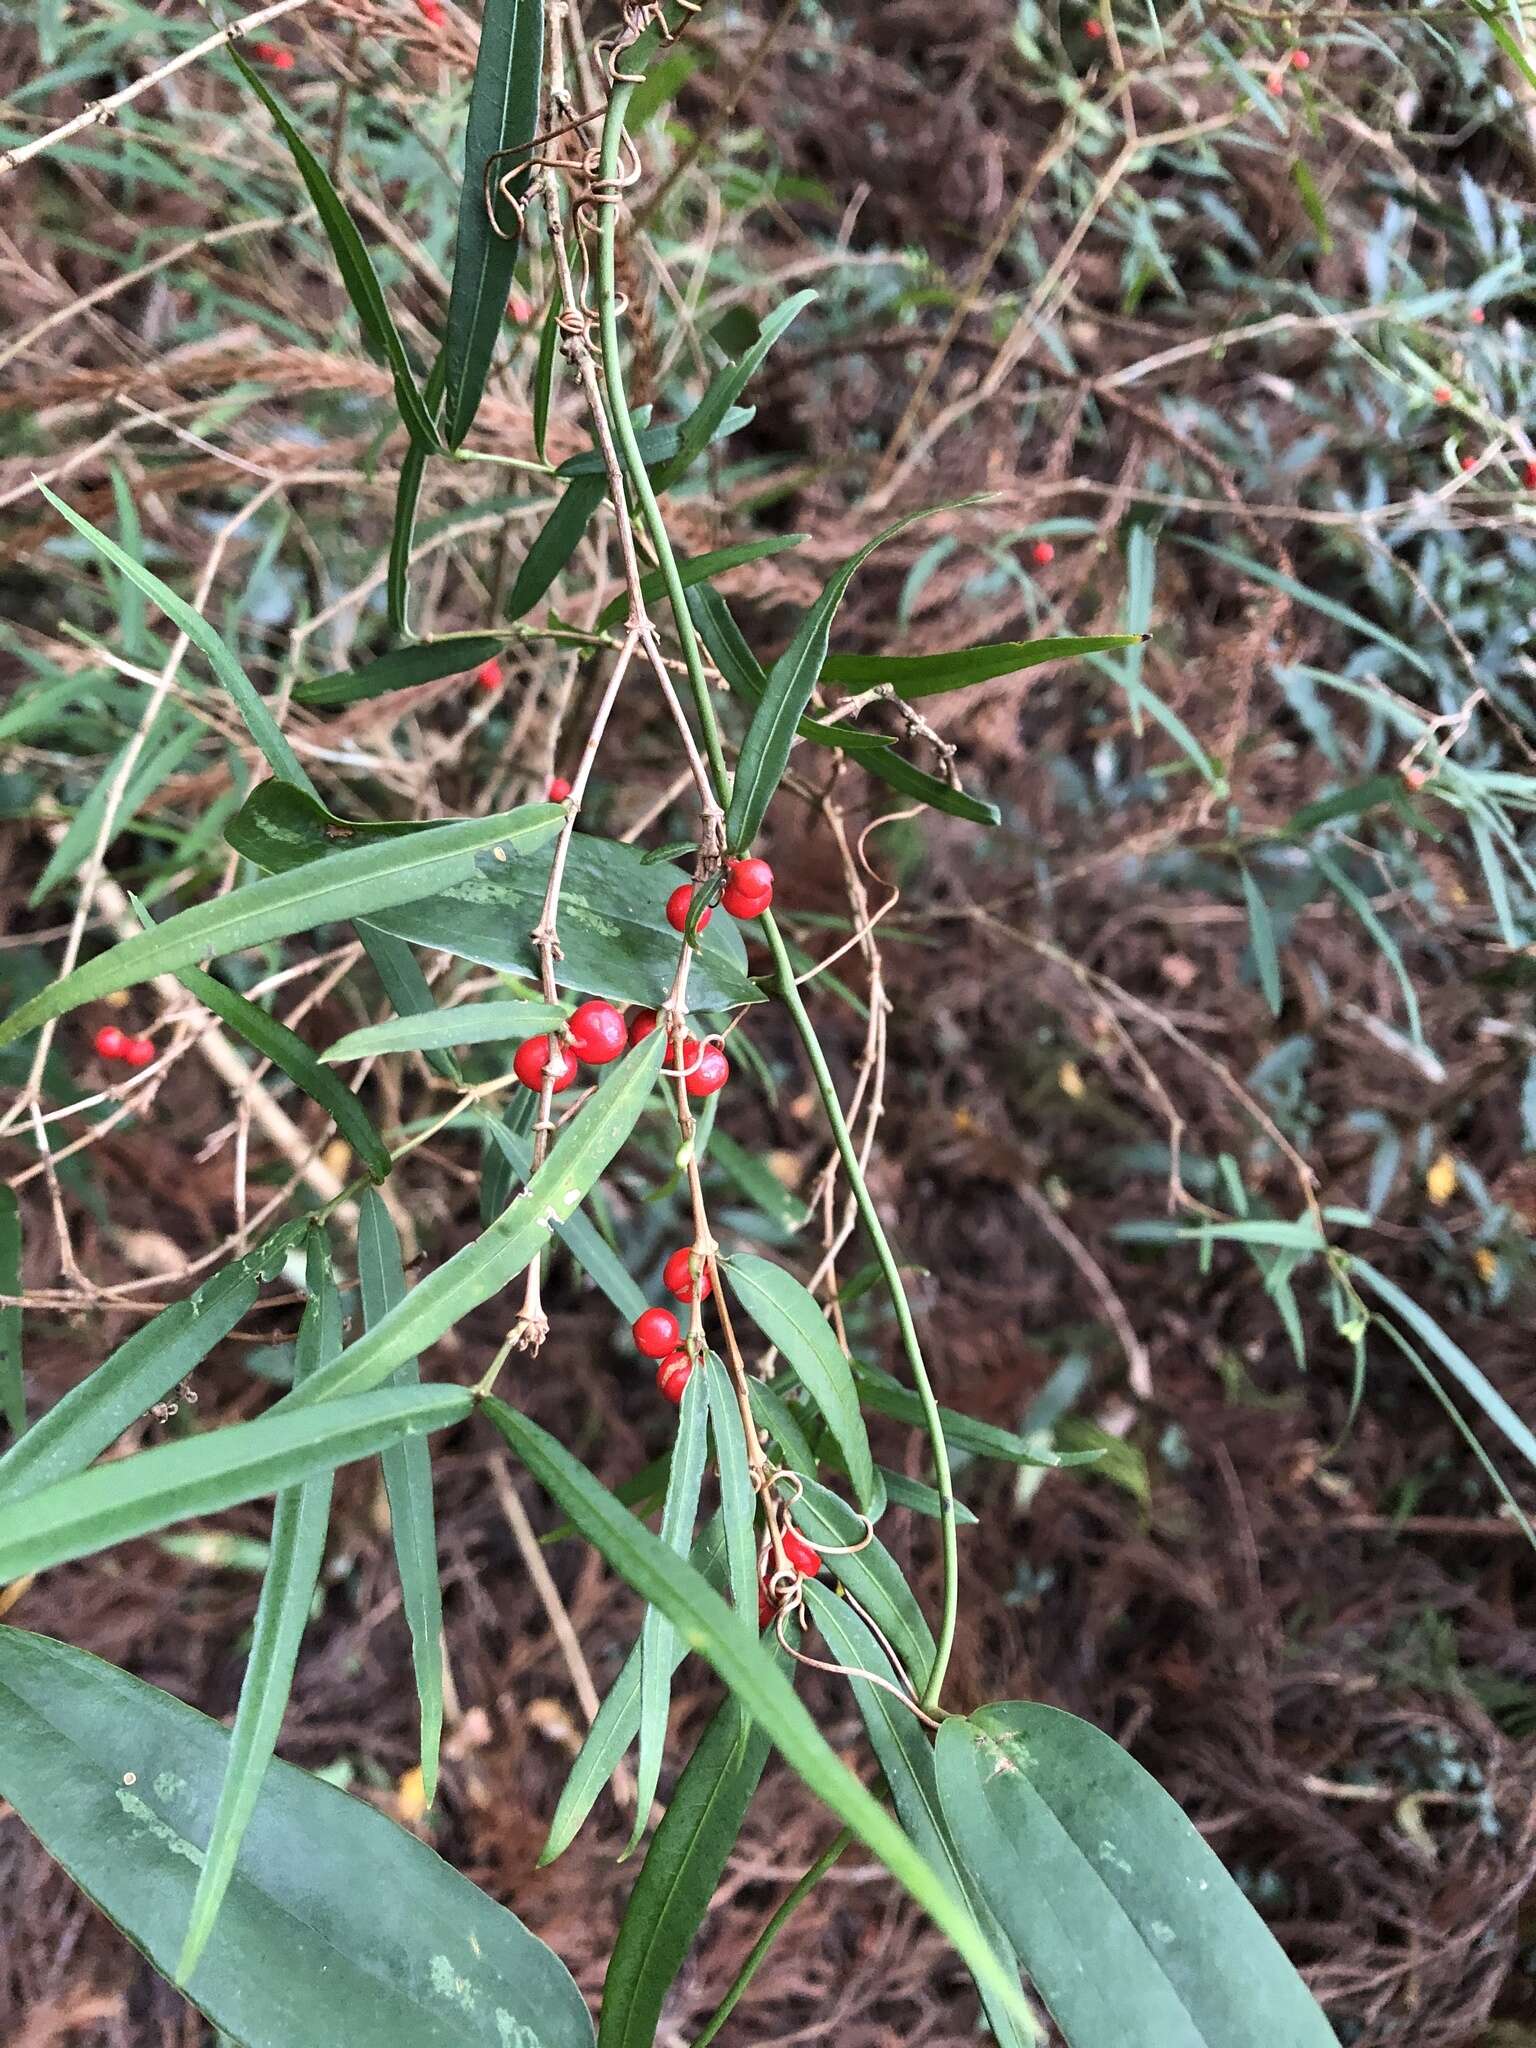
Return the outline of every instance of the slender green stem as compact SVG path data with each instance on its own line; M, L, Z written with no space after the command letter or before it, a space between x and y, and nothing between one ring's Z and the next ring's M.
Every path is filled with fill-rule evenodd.
M954 1493L942 1420L896 1260L864 1178L832 1076L796 984L793 964L770 910L761 917L761 927L776 963L779 994L789 1011L805 1051L861 1219L874 1248L896 1317L903 1345L922 1408L934 1463L936 1488L940 1496L944 1581L943 1607L934 1662L919 1703L926 1709L937 1709L953 1647L958 1611L958 1543Z
M789 1891L768 1922L721 2003L693 2044L693 2048L705 2048L715 2037L748 1987L782 1929L808 1895L848 1848L853 1838L848 1829L842 1829Z
M944 1580L943 1605L935 1658L920 1702L927 1710L937 1709L953 1647L958 1611L958 1539L952 1483L941 1417L897 1263L869 1193L829 1068L796 985L794 970L770 912L761 927L776 961L780 991L802 1043L858 1210L877 1255L925 1419L940 1498ZM627 476L661 567L718 797L728 804L730 779L706 674L669 535L639 448L626 397L618 322L615 255L617 202L601 204L596 286L603 371L612 426ZM606 113L600 150L599 185L615 186L632 83L616 83Z

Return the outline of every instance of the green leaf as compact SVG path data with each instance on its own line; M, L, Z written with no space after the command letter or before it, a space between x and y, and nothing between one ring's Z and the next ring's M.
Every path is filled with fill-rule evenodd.
M981 1458L1022 1466L1058 1469L1093 1462L1098 1453L1059 1453L1034 1437L1028 1438L941 1406L939 1413L947 1443ZM920 1428L927 1423L919 1397L888 1375L860 1362L856 1367L859 1394L863 1403L877 1412Z
M468 672L500 654L507 641L502 633L460 632L399 647L354 669L337 671L299 683L293 692L294 701L312 706L333 707L374 698L398 690Z
M852 578L876 548L911 525L945 507L912 512L893 522L844 563L797 629L788 647L769 671L765 693L741 745L727 821L727 839L732 850L740 854L749 848L787 765L797 720L805 712L825 661L832 622Z
M177 970L177 977L190 993L282 1071L330 1117L375 1181L387 1177L393 1164L391 1155L355 1094L319 1061L304 1041L283 1023L212 976L188 965Z
M799 1412L765 1381L752 1376L747 1383L755 1423L777 1443L782 1461L804 1478L816 1472L818 1462Z
M780 534L730 546L692 557L679 557L676 565L682 588L688 589L739 567L799 547L808 536L801 534ZM627 616L630 600L626 591L613 599L598 616L593 631L606 632ZM647 603L653 603L667 592L668 585L662 570L652 570L641 578L640 593Z
M1326 208L1320 192L1309 168L1302 158L1298 157L1292 161L1290 175L1305 210L1318 237L1321 254L1332 255L1334 239L1328 223Z
M401 458L387 568L387 617L390 632L401 640L410 636L409 575L418 504L430 451L424 444L412 439ZM440 349L426 385L425 404L434 418L441 405L446 379L446 356Z
M230 1742L228 1762L176 1972L176 1981L185 1986L206 1948L232 1878L238 1853L274 1752L291 1688L298 1654L323 1562L333 1483L328 1471L276 1496L269 1556L254 1624L251 1645ZM323 1229L310 1232L306 1258L308 1297L295 1348L295 1379L301 1380L341 1348L341 1309Z
M543 1867L560 1855L575 1839L597 1799L639 1730L641 1689L641 1648L636 1642L593 1721L562 1792L538 1866ZM690 1552L690 1565L714 1586L724 1557L724 1537L720 1519L714 1516L701 1532ZM668 1650L674 1672L688 1653L688 1646L674 1630Z
M1397 981L1402 994L1411 1040L1420 1050L1426 1050L1417 994L1398 946L1363 890L1356 885L1337 861L1322 847L1314 847L1310 852L1314 865L1354 913L1382 954Z
M994 1989L1019 2024L1028 2025L1028 2009L969 1913L957 1905L900 1828L841 1761L754 1632L691 1567L627 1512L555 1438L493 1396L482 1407L517 1455L562 1508L631 1586L665 1613L712 1666L813 1793L822 1799L885 1865L952 1942L978 1978Z
M138 1453L55 1482L19 1501L8 1494L0 1508L0 1581L36 1572L187 1519L260 1497L376 1452L389 1443L462 1420L470 1412L471 1394L453 1386L380 1389L351 1399L297 1408L292 1395L267 1415Z
M14 1437L19 1438L26 1429L25 1394L23 1371L23 1310L17 1305L0 1308L0 1409ZM19 1295L22 1290L22 1232L18 1197L10 1187L0 1187L0 1294ZM0 1487L3 1483L7 1460L0 1458Z
M1261 989L1272 1014L1278 1017L1283 1005L1283 994L1280 965L1272 921L1267 901L1246 863L1239 862L1240 876L1249 920L1250 942Z
M636 848L578 833L571 840L562 888L559 924L563 957L554 964L557 983L609 999L657 1006L666 998L676 969L678 938L664 918L667 896L689 877L673 866L647 862ZM520 860L480 868L469 881L440 895L372 914L368 927L473 960L504 973L532 977L539 966L529 938L542 912L547 873ZM227 830L230 843L261 867L289 870L329 849L329 814L288 787L268 782L257 789ZM761 991L745 976L746 948L735 920L720 916L701 934L690 974L689 1002L699 1010L723 1009L761 1000ZM564 816L560 808L545 805L510 815L549 820L541 838ZM353 829L361 836L394 837L429 829L410 825Z
M555 1233L572 1257L628 1323L633 1323L649 1304L646 1295L594 1224L578 1210L555 1225ZM509 1128L504 1120L487 1116L483 1126L509 1165L519 1186L525 1184L532 1169L532 1148L527 1138Z
M520 620L541 600L573 556L607 490L605 475L579 476L569 484L532 543L520 567L507 602L506 615L509 621Z
M329 240L346 289L369 346L392 370L397 409L413 440L426 448L438 445L438 430L417 386L415 372L401 340L362 238L324 169L264 82L245 62L233 43L228 52L249 86L266 107L284 139Z
M566 1012L559 1007L535 1000L508 1000L468 1003L434 1011L425 1016L397 1017L353 1031L331 1045L318 1057L327 1065L400 1052L521 1039L562 1025Z
M802 1588L811 1613L833 1659L844 1667L880 1769L904 1829L950 1891L970 1909L991 1941L1001 1966L1016 1972L1017 1964L1005 1936L979 1895L974 1878L958 1856L941 1812L931 1742L914 1712L888 1688L898 1683L894 1670L874 1635L848 1604L812 1579ZM1016 2048L1035 2037L1017 2030L1007 2009L982 1990L988 2021L1002 2048ZM867 1673L886 1681L878 1686L860 1673Z
M936 1743L937 1779L945 1819L964 1858L1071 2048L1337 2048L1334 2035L1273 1937L1191 1823L1161 1788L1109 1737L1068 1713L1044 1706L1007 1702L943 1724Z
M941 1496L932 1486L886 1467L876 1465L877 1478L884 1483L889 1504L937 1519L942 1519L943 1507ZM958 1526L977 1525L977 1517L964 1503L954 1500L954 1519Z
M28 907L36 908L66 876L76 880L106 821L108 801L126 755L126 747L91 787L57 843L28 897ZM139 765L113 811L110 835L101 842L103 854L131 824L141 807L203 739L202 729L196 723L183 723Z
M1060 636L1028 642L991 643L940 653L908 656L894 655L829 654L822 663L820 681L858 690L890 685L902 699L912 700L1026 670L1046 663L1138 645L1144 637L1138 633L1091 636Z
M759 1157L722 1130L718 1128L712 1136L709 1152L709 1165L719 1168L734 1184L737 1189L775 1229L788 1233L795 1233L808 1221L809 1211L804 1201L784 1184Z
M758 1590L754 1520L756 1501L748 1464L747 1439L735 1388L721 1358L710 1352L705 1363L705 1382L708 1400L710 1430L718 1472L731 1601L738 1613L755 1616Z
M559 1135L543 1167L501 1215L481 1235L417 1282L401 1302L349 1346L334 1364L285 1398L277 1412L378 1386L406 1361L419 1355L473 1309L505 1288L544 1247L556 1221L570 1215L625 1143L650 1094L662 1060L661 1032L651 1033L616 1066Z
M636 427L636 444L647 471L674 458L682 443L682 429L674 424L646 425L651 408L647 406L632 413L631 418ZM561 478L589 478L596 475L606 476L606 463L601 450L595 446L563 460L554 473ZM752 422L756 409L732 406L722 417L710 439L727 438Z
M996 826L1001 822L1001 811L991 800L974 796L923 770L893 750L876 752L860 751L857 756L859 766L901 794L912 797L937 811L983 825Z
M1431 664L1415 650L1362 615L1322 594L1320 590L1258 563L1238 551L1185 534L1172 534L1169 538L1237 568L1245 577L1279 590L1358 635L1393 652L1427 677L1434 674Z
M264 943L338 919L356 919L453 885L470 884L480 871L477 856L494 846L524 852L551 836L563 816L557 806L537 805L487 818L431 826L406 837L377 837L370 843L324 854L287 874L271 874L176 915L150 930L130 937L50 985L0 1023L0 1046L72 1008L203 959ZM306 800L288 784L266 785L285 790L300 804Z
M653 1604L647 1607L641 1632L641 1690L635 1826L625 1855L632 1854L644 1834L658 1785L667 1732L674 1629L666 1614ZM693 1542L707 1448L707 1387L704 1375L696 1370L685 1385L660 1526L660 1540L680 1557L686 1556Z
M521 238L520 200L527 192L532 175L531 146L538 127L544 39L543 0L486 0L466 125L464 163L445 347L448 395L446 437L451 449L462 444L478 411L506 310ZM507 150L527 152L527 161L506 157L491 165L492 156ZM513 173L507 195L499 189L507 173Z
M560 300L557 293L551 300L541 331L534 381L532 407L532 425L535 456L541 462L546 460L547 434L559 337Z
M284 1224L250 1252L209 1279L192 1296L161 1311L76 1384L0 1459L0 1499L12 1502L83 1470L130 1426L189 1375L253 1306L261 1286L279 1273L290 1249L298 1243L308 1225L303 1217Z
M743 1307L767 1339L781 1351L830 1427L846 1461L856 1497L867 1509L873 1494L873 1465L850 1362L841 1350L818 1304L798 1280L778 1266L752 1254L740 1254L725 1262L730 1281Z
M409 1627L420 1718L420 1751L424 1798L429 1807L435 1797L443 1712L442 1606L438 1565L430 1449L424 1437L415 1435L383 1449L381 1462L390 1510L392 1535L405 1615ZM371 1329L404 1300L407 1290L398 1235L384 1202L375 1190L367 1189L361 1200L357 1236L359 1282L365 1326ZM389 1384L405 1388L419 1383L418 1362L413 1356L396 1368Z
M907 1574L878 1538L864 1543L867 1531L847 1504L819 1482L807 1479L792 1518L811 1542L842 1547L846 1554L827 1556L826 1564L886 1638L919 1693L925 1688L936 1652L934 1639L913 1591Z
M763 322L754 343L737 360L727 365L712 381L703 398L681 428L677 451L657 472L652 481L658 494L677 483L717 434L731 409L777 340L799 314L818 294L806 288L775 309Z
M278 727L268 706L235 658L204 619L155 574L133 558L39 481L36 488L65 522L130 583L142 590L207 659L215 674L229 694L254 742L277 775L311 792L314 786Z
M598 2048L652 2048L667 1995L703 1921L760 1780L772 1745L767 1733L732 1696L714 1714L680 1777L629 1899L605 1975Z
M376 928L364 926L358 934L388 1000L401 1019L429 1018L436 1012L431 988L409 947L404 942ZM433 1070L451 1081L459 1082L459 1069L451 1054L441 1049L428 1049L424 1056Z
M240 2048L290 2048L320 2042L327 2048L503 2048L535 2040L544 2048L591 2048L593 2033L584 2003L563 1965L506 1910L372 1807L280 1761L269 1766L214 1935L188 1986L188 1997ZM179 1701L78 1650L36 1635L0 1629L0 1792L74 1880L166 1976L174 1965L230 1750L230 1733Z

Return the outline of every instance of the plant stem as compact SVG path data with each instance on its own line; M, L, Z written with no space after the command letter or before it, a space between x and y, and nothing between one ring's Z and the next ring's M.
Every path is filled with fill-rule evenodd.
M852 1841L851 1833L843 1828L789 1891L766 1925L719 2006L693 2044L693 2048L705 2048L715 2037L748 1987L782 1929L807 1896L840 1858Z

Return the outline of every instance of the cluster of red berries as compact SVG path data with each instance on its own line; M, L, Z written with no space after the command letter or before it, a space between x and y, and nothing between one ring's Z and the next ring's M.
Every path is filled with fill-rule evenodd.
M722 896L722 907L732 916L742 920L759 918L771 905L774 893L774 874L770 863L758 858L728 860L728 880ZM669 896L666 906L666 917L673 929L682 932L686 930L693 894L692 884L680 884ZM706 907L697 920L696 929L702 931L712 919L712 910Z
M680 1069L688 1096L702 1098L718 1092L730 1077L730 1064L723 1051L716 1046L685 1035L679 1044ZM652 1009L635 1012L629 1024L628 1041L632 1048L658 1028L658 1013Z
M284 71L292 69L295 63L294 53L282 44L262 40L251 47L251 55L257 61L268 65L275 70Z
M108 1062L121 1062L135 1069L146 1067L154 1058L154 1043L147 1037L128 1035L115 1025L105 1025L98 1029L93 1040L94 1050L99 1057Z
M694 1368L694 1361L681 1345L681 1330L678 1318L670 1309L651 1308L644 1311L632 1324L632 1335L641 1355L658 1361L657 1384L663 1396L675 1405L680 1403ZM681 1302L691 1304L695 1298L695 1278L692 1268L692 1247L680 1247L669 1256L663 1268L663 1284ZM707 1300L713 1291L713 1279L707 1268L701 1268L697 1284L697 1300Z
M603 1000L590 1000L578 1006L566 1024L564 1037L555 1038L543 1033L522 1042L513 1059L514 1072L523 1085L535 1092L541 1090L554 1066L553 1092L558 1094L569 1088L578 1077L578 1061L597 1066L608 1064L624 1051L628 1040L625 1023L617 1009Z

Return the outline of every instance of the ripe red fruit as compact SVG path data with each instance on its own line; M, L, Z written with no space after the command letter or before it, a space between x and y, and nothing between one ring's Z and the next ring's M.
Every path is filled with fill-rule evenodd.
M721 1049L712 1045L703 1045L694 1038L686 1038L683 1043L682 1065L686 1092L690 1097L703 1098L718 1092L730 1077L729 1062Z
M802 1577L815 1577L822 1568L821 1553L792 1527L786 1527L783 1536L783 1548L786 1559Z
M294 67L294 54L283 45L264 40L252 46L251 54L259 62L267 64L278 70L287 70Z
M1046 566L1054 560L1055 552L1053 544L1045 540L1040 540L1035 543L1031 551L1033 561L1039 566Z
M690 1267L691 1247L681 1247L668 1257L663 1270L664 1285L676 1298L685 1303L691 1303L695 1297L693 1276ZM703 1268L699 1277L698 1299L707 1300L714 1289L709 1269Z
M1442 384L1435 387L1433 394L1434 402L1440 405L1446 405L1452 402L1453 394L1449 386Z
M657 1385L664 1397L675 1404L680 1404L686 1387L694 1369L693 1362L686 1351L678 1349L663 1358L657 1370Z
M531 324L535 316L534 308L530 300L521 292L514 290L509 293L506 310L508 319L515 325L526 326Z
M104 1060L117 1061L124 1059L128 1040L127 1035L115 1025L107 1025L100 1028L95 1034L93 1042L96 1054Z
M750 921L762 916L772 904L772 892L754 894L738 889L734 883L727 885L722 898L723 908L737 920Z
M1480 307L1473 307L1470 311L1468 316L1470 324L1477 326L1484 325L1486 318L1485 308Z
M760 916L773 901L774 873L769 863L756 857L728 862L729 877L722 902L728 914L740 919L752 919Z
M474 673L474 681L480 689L489 692L498 690L501 686L502 676L499 665L495 660L489 659L477 667Z
M445 25L446 15L440 0L417 0L419 10L426 21L435 28Z
M1084 25L1084 33L1088 38L1096 41L1104 39L1105 33L1103 25L1097 18L1089 18Z
M675 931L685 932L693 891L692 884L680 884L668 897L666 907L666 919ZM706 908L697 920L696 930L701 931L709 924L713 912Z
M554 802L563 802L571 795L573 785L565 777L555 776L548 783L547 800Z
M1463 472L1470 472L1476 467L1477 459L1474 455L1468 454L1461 457L1460 466Z
M1277 73L1270 76L1266 82L1268 92L1273 96L1282 96L1284 91L1284 77Z
M632 1336L637 1347L643 1355L661 1361L679 1348L681 1332L677 1317L668 1309L653 1307L645 1310L632 1324Z
M1293 68L1299 71L1304 71L1308 69L1311 61L1309 53L1303 49L1296 49L1291 53L1290 62Z
M129 1037L124 1044L121 1057L131 1068L140 1069L151 1063L155 1055L154 1044L148 1037Z
M758 1593L758 1624L760 1631L768 1626L776 1614L776 1606L765 1585L760 1583Z
M631 1047L636 1046L657 1029L658 1018L656 1010L645 1009L635 1012L629 1020L628 1031L628 1042Z
M589 1000L578 1007L569 1020L567 1028L574 1051L579 1059L593 1065L605 1064L620 1056L626 1046L627 1034L623 1018L611 1004L600 1000Z
M543 1088L550 1059L551 1038L546 1034L540 1034L527 1040L518 1048L513 1064L516 1077L531 1091L538 1092ZM579 1070L576 1057L563 1042L556 1042L556 1058L559 1064L552 1091L557 1094L569 1088L577 1078Z
M1526 461L1523 471L1523 482L1526 489L1536 489L1536 460Z

